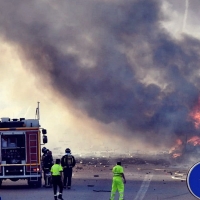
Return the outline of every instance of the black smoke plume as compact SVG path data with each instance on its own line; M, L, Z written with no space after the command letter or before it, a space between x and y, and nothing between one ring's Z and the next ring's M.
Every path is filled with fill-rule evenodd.
M87 112L90 117L105 123L113 123L123 125L125 130L129 130L134 135L141 136L153 141L156 137L161 138L175 135L179 136L186 133L197 134L193 121L188 117L191 110L198 102L200 83L199 75L200 51L200 41L187 35L178 40L173 37L162 27L161 22L168 20L161 8L161 0L127 0L123 1L101 0L28 0L0 0L0 35L7 41L17 46L27 60L32 61L36 70L43 78L50 77L52 82L52 88L60 92L64 97L72 100L74 106Z

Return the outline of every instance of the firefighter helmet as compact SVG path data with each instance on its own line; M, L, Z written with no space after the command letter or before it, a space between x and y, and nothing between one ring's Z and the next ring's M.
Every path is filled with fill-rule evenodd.
M65 153L71 153L71 150L68 148L66 148Z
M44 147L42 149L42 153L45 153L47 149L48 148Z

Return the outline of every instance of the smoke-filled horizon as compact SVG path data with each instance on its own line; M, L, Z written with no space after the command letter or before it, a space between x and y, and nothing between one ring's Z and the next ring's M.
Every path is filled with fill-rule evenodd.
M64 99L69 99L75 108L87 113L89 117L106 124L113 123L122 127L121 138L128 129L129 136L145 138L150 142L155 143L164 138L169 138L175 135L199 134L189 114L198 102L200 82L199 75L200 51L200 40L189 35L182 35L181 39L174 38L161 23L169 20L163 11L161 0L128 0L124 1L100 0L66 0L50 1L1 0L0 5L0 34L5 40L18 47L26 67L26 62L33 62L31 70L40 75L42 80L49 79L52 89L61 94ZM184 19L184 30L186 26L186 19ZM183 4L183 14L185 9Z

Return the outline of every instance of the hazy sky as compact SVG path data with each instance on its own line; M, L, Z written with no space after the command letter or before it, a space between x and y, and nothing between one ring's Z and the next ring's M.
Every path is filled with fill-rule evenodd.
M48 130L49 148L60 147L63 151L68 146L76 152L92 148L110 148L123 151L125 146L126 150L137 149L147 145L154 147L173 144L174 139L181 136L198 134L199 130L195 129L194 123L188 115L197 103L199 97L200 79L200 37L199 32L200 2L196 0L114 0L18 0L0 0L0 64L1 96L0 100L1 116L13 118L19 117L34 118L37 101L41 102L41 125Z

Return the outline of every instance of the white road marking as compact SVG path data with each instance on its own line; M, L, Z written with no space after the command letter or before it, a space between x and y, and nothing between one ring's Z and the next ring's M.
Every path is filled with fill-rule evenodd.
M147 191L149 187L151 180L153 176L152 174L147 174L149 175L145 175L144 179L138 192L135 198L133 199L136 200L143 200L143 198L144 198Z

